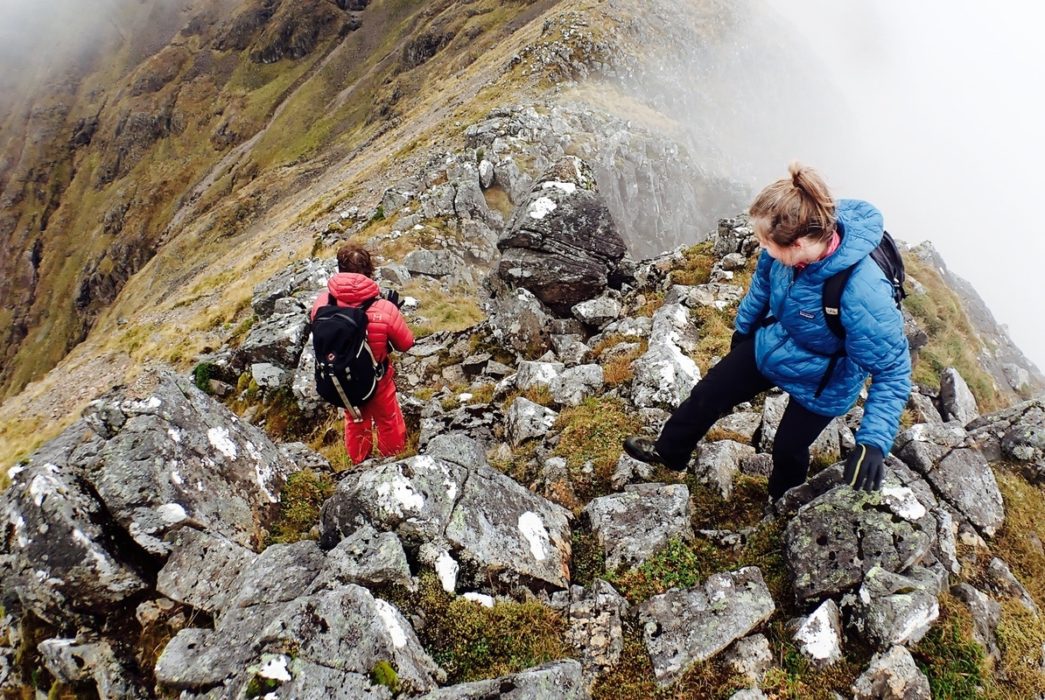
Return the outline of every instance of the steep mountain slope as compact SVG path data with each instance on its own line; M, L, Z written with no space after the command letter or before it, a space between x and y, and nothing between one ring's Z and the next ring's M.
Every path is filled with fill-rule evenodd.
M417 174L431 158L468 149L467 130L499 107L540 103L536 125L519 124L517 165L530 176L555 148L591 159L600 188L636 257L700 239L718 217L742 208L751 187L733 181L747 157L731 151L732 144L760 138L747 105L760 96L786 93L789 58L797 49L782 38L766 41L765 20L749 6L710 0L687 4L615 2L410 2L300 3L232 0L178 6L128 3L116 34L53 91L38 83L4 113L0 239L9 253L1 262L4 403L0 422L3 455L21 454L70 420L90 398L154 360L186 366L248 324L250 288L293 258L325 250L343 231L372 237L390 227L349 225L338 213L356 209L364 219L377 214L385 190ZM383 241L378 235L378 251L394 258L424 241ZM760 34L755 54L775 69L759 70L747 60L754 29ZM57 375L44 374L61 361Z

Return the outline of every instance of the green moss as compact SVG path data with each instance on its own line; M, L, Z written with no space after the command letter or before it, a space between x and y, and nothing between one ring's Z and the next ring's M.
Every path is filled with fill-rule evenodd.
M399 684L398 675L391 663L385 660L379 660L370 672L370 678L372 683L386 687L391 693L396 694L399 690Z
M710 542L700 538L691 543L675 538L651 556L637 568L608 573L607 578L621 594L634 603L642 602L671 588L687 588L697 585L710 575L728 568L728 562Z
M571 584L587 587L591 585L596 578L605 578L605 557L594 533L589 530L581 529L576 529L572 532L571 563Z
M333 495L335 486L330 476L323 473L317 473L310 469L304 469L289 476L280 496L280 509L279 514L270 531L267 544L282 543L289 543L309 538L310 531L319 521L320 510L324 502Z
M570 656L572 651L565 641L565 622L557 613L537 601L517 602L500 602L491 608L445 593L434 573L424 572L416 605L424 615L426 622L419 635L427 651L448 674L448 683L457 683L506 675L550 661Z

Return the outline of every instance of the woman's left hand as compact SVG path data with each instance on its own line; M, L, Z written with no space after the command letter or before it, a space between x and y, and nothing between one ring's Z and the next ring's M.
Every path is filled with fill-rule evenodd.
M843 479L854 489L862 489L866 491L876 491L880 489L885 472L884 461L884 456L881 450L874 446L858 444L855 450L847 457Z

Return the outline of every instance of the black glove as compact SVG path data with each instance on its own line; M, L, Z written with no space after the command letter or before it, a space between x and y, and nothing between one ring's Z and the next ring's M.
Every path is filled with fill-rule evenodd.
M733 350L739 344L745 342L753 337L753 334L749 333L742 333L738 330L735 330L731 338L730 345L730 350Z
M397 308L401 308L404 302L400 297L397 291L393 289L387 289L383 295L385 299L396 305Z
M843 477L846 483L855 489L862 489L869 492L879 490L885 473L884 456L881 450L874 446L858 444L855 449L847 458Z

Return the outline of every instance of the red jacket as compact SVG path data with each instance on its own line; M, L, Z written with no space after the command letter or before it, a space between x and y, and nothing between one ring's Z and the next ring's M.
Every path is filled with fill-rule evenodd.
M376 361L381 362L388 356L389 347L402 352L412 348L415 339L396 305L387 300L379 298L367 308L367 339ZM362 274L354 273L337 273L328 280L328 291L335 299L339 306L357 307L367 300L380 296L380 289L376 282ZM321 293L316 300L310 313L310 318L314 318L316 311L321 307L329 303L328 293Z

